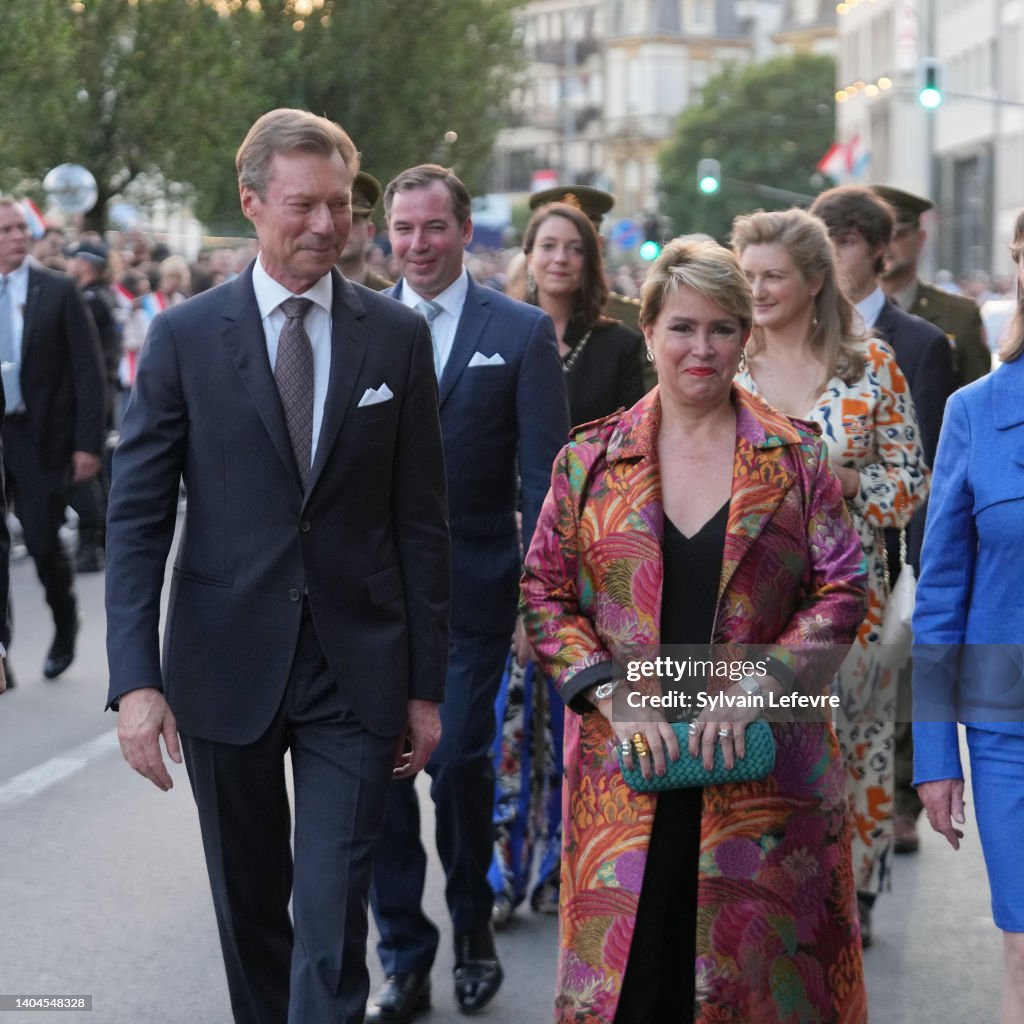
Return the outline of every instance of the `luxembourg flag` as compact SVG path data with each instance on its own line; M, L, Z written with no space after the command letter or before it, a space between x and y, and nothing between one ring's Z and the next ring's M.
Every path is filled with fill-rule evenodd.
M871 163L871 155L858 133L852 139L848 147L851 177L861 180L866 176Z
M46 226L41 212L31 199L26 198L21 201L21 207L26 218L29 229L31 234L34 239L39 239L44 235Z

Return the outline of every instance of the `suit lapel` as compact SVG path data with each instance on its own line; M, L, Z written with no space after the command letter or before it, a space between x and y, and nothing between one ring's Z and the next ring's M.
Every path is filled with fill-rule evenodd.
M352 400L356 382L366 353L368 338L365 309L354 288L338 272L332 272L333 279L331 362L328 386L322 423L306 490L307 500L323 470ZM382 382L370 382L375 388Z
M223 314L226 321L222 336L225 345L282 461L293 475L298 487L300 481L277 388L269 362L264 331L251 281L252 265L232 282Z
M891 303L887 298L875 323L874 328L877 334L887 343L892 346L894 341L895 327L891 313Z
M26 302L23 314L20 362L24 367L26 353L29 349L34 332L35 322L40 300L43 279L30 265L28 275Z
M483 289L470 279L467 292L452 348L439 381L439 404L441 408L478 347L479 341L490 318L489 301Z

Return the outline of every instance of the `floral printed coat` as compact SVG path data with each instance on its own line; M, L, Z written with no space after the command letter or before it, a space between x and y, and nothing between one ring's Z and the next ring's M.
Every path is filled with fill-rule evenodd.
M656 388L631 409L580 428L560 454L525 567L523 600L530 637L542 667L555 681L565 702L578 713L566 715L563 857L556 1020L561 1024L612 1024L628 958L657 797L631 791L621 776L612 728L581 692L611 674L611 663L658 642L661 609L663 514L657 448L661 401ZM850 827L838 746L829 721L774 724L778 763L767 779L704 789L697 917L696 1005L691 1014L681 1006L679 1021L757 1024L859 1024L866 1019L866 1001L850 854ZM736 386L737 430L734 473L716 621L715 643L779 644L792 651L812 643L834 672L865 613L865 573L860 545L820 441L809 426L791 420Z

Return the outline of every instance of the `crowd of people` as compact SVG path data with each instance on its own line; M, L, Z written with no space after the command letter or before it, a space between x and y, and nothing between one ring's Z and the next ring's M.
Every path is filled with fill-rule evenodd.
M697 235L668 241L633 296L633 275L605 264L600 225L613 197L580 185L536 195L520 254L473 254L470 192L450 169L423 163L380 185L339 125L299 110L275 110L256 121L237 153L241 203L258 243L208 249L193 264L138 237L67 236L52 227L32 245L19 204L0 197L0 313L6 489L55 621L43 674L56 679L73 661L79 624L74 572L106 571L110 694L124 759L163 791L174 785L163 756L186 765L197 807L235 1022L348 1021L405 1024L429 1009L441 927L422 910L427 860L415 775L429 773L460 1011L483 1010L505 982L496 934L521 904L560 915L555 1021L559 1024L866 1022L863 950L873 942L872 907L891 886L892 855L917 851L919 813L957 849L966 806L957 725L965 722L975 805L1006 962L1002 1024L1024 1023L1024 887L1013 865L1024 830L1024 689L1015 580L1024 338L1024 212L1011 245L1017 309L994 371L976 303L918 279L928 200L887 186L830 188L809 207L737 216L727 246ZM917 577L914 658L896 658L882 641L900 574ZM182 489L188 501L160 650L161 592ZM365 959L370 905L385 982L371 995ZM661 683L658 666L697 651L695 677ZM2 609L0 692L12 687L10 615ZM79 547L73 558L59 536L69 504L79 515ZM284 753L291 754L294 807L285 788ZM388 256L373 223L382 204ZM771 757L739 771L767 742Z

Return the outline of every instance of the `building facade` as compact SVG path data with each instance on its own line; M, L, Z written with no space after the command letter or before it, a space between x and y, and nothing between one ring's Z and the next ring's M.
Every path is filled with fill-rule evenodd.
M604 188L616 196L615 215L637 217L658 211L657 155L674 133L678 114L700 100L704 84L731 62L748 63L795 50L835 53L836 21L834 4L824 0L532 0L522 8L522 34L527 67L524 84L513 98L514 118L497 140L491 191L520 194L556 183L585 183Z
M928 270L947 269L957 277L1008 272L1006 249L1016 214L1024 205L1024 61L1024 3L1020 0L852 0L839 4L839 59L837 65L837 137L843 145L859 148L866 156L852 172L851 179L894 185L932 198L938 204L926 222L932 239ZM944 100L936 110L926 110L918 101L924 58L935 58Z

